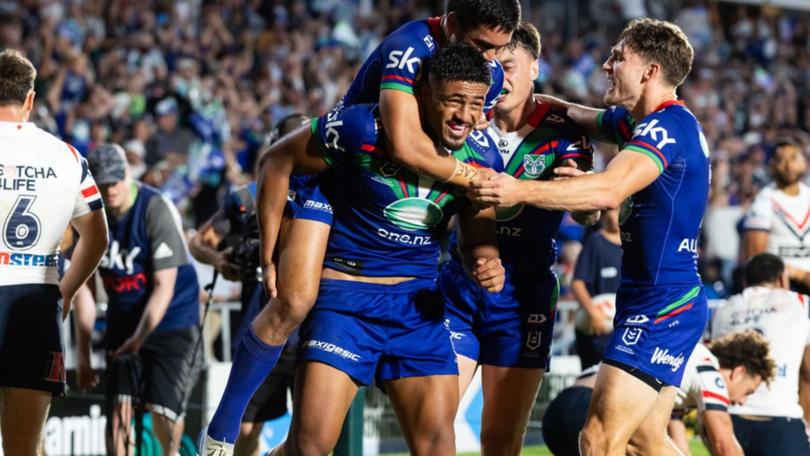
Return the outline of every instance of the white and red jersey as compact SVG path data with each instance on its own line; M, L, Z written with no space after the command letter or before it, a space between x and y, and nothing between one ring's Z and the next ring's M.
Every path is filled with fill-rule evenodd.
M801 418L803 414L799 404L798 389L799 373L805 346L810 343L810 320L808 316L808 297L788 290L763 287L748 287L740 294L731 297L726 305L717 310L712 322L712 337L717 338L727 334L751 329L761 332L769 342L771 355L777 366L777 376L769 387L763 383L747 400L744 405L730 408L730 413L750 415Z
M743 230L761 230L770 232L767 251L782 258L785 263L810 272L810 187L800 182L798 195L794 196L789 195L778 189L772 184L762 189L755 199L744 219Z
M0 286L24 284L58 284L57 261L61 239L66 228L72 219L102 208L101 197L85 161L74 148L31 123L0 122L0 222L2 226L0 233Z
M729 404L729 394L724 380L719 371L719 364L716 358L704 344L698 344L693 351L687 363L675 403L674 411L677 413L696 408L701 412L708 410L727 411Z

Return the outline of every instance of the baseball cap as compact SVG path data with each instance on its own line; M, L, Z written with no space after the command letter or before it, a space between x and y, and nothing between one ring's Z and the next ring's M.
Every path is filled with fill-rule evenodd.
M122 147L117 144L110 143L108 144L103 144L88 153L87 158L89 167L95 181L99 185L103 185L114 184L121 181L125 178L127 163L125 153Z
M166 115L175 114L178 112L178 107L177 102L173 97L168 97L159 102L155 107L155 111L158 116L162 116Z

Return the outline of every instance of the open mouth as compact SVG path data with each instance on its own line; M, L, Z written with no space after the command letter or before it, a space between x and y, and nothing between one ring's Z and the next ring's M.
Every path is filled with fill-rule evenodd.
M452 122L448 122L447 124L450 130L455 136L460 137L466 134L467 130L470 129L468 125L461 123Z

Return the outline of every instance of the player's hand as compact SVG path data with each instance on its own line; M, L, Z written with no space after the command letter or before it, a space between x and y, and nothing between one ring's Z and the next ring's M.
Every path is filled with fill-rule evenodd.
M93 370L90 364L89 356L79 356L77 362L77 386L84 391L94 388L99 384L99 377Z
M272 262L262 266L262 270L263 284L265 288L267 294L270 298L274 298L278 295L276 283L277 277L275 265Z
M230 260L232 248L230 247L219 253L217 263L216 261L215 267L226 280L235 281L239 281L241 277L241 268L237 265L231 262Z
M113 352L111 356L114 359L124 354L130 353L137 354L142 346L144 341L140 339L141 338L134 335L125 340L124 342L120 347Z
M490 292L498 292L502 290L505 279L505 270L499 257L492 258L478 258L472 271L472 277L480 286Z
M537 102L551 106L552 108L565 109L567 110L568 106L567 102L561 99L554 97L550 95L542 94L535 94L535 99Z
M561 166L555 167L553 171L556 176L555 176L554 180L559 180L566 179L571 177L575 177L587 174L587 172L580 169L577 164L574 160L569 159Z
M492 177L497 175L499 173L497 172L491 168L486 167L482 167L477 169L479 174L478 180L487 180Z
M595 307L593 313L589 315L591 322L592 333L597 336L602 335L610 334L613 330L609 322L607 317L601 309Z
M481 205L488 206L510 207L522 202L521 194L522 190L520 182L510 175L503 173L499 173L486 179L473 182L470 189L467 194L469 199Z

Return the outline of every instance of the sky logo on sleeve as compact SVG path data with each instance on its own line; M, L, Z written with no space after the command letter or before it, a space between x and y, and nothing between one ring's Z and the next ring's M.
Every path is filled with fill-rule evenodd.
M396 50L389 53L389 62L384 68L389 69L396 68L402 70L407 66L409 73L415 74L418 70L421 60L417 57L410 57L415 49L412 47L408 47L406 51Z

